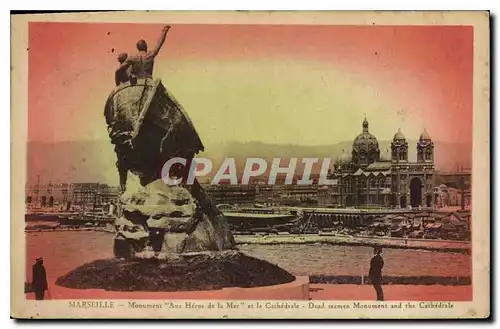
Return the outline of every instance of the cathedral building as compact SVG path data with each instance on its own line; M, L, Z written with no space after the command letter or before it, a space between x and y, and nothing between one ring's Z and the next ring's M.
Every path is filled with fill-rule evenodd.
M366 117L362 124L362 132L354 139L351 157L345 154L338 158L333 168L332 175L337 181L338 186L337 201L341 206L376 206L400 208L413 207L430 207L435 203L434 186L434 143L425 128L418 140L416 149L417 155L417 162L408 162L408 143L401 129L394 135L391 145L390 159L381 159L379 145L376 137L369 132L369 124Z

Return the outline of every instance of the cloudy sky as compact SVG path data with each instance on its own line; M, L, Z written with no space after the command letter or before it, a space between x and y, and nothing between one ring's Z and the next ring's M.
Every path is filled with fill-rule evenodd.
M473 32L471 27L462 26L331 26L173 25L155 65L155 74L183 105L193 121L206 147L224 141L258 141L283 144L322 145L353 139L361 130L361 123L365 114L370 123L370 131L381 140L389 140L400 127L408 138L416 139L425 127L436 140L459 142L472 146L472 92ZM133 53L136 41L142 37L153 47L161 31L162 25L135 24L52 23L30 23L29 38L29 139L33 141L58 141L108 139L103 114L104 102L114 86L114 71L117 66L116 56L120 52Z

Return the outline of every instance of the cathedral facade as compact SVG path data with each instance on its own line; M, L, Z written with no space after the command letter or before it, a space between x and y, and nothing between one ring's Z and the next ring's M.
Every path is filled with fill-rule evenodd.
M366 117L362 124L362 131L355 139L353 143L351 157L345 154L338 158L333 168L332 175L337 181L338 187L338 202L342 207L371 206L377 206L398 208L415 207L430 207L435 203L434 180L435 169L434 164L434 143L425 128L418 140L416 149L417 155L417 162L408 162L408 143L400 128L391 141L390 159L381 159L379 145L376 137L369 132L369 124Z

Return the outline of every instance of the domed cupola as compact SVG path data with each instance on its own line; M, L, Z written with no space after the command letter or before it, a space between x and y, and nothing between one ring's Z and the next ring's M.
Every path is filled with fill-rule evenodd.
M379 161L380 155L379 145L377 140L375 136L369 133L369 124L365 116L365 118L362 124L362 132L355 139L353 144L352 155L352 161L357 164L361 166L368 165L374 162Z
M400 128L398 128L398 132L394 135L393 140L391 143L391 161L394 162L407 162L408 160L408 144L405 137Z
M368 122L366 116L365 117L363 121L363 132L368 132L369 123Z
M351 163L351 158L349 154L350 153L345 152L345 150L342 150L342 154L336 158L336 160L334 166L335 171L345 171L350 169L352 164Z
M431 138L429 134L426 129L425 127L424 130L421 134L419 140L419 142L427 142L431 141Z
M396 134L394 135L393 140L394 141L406 141L406 139L400 128L398 128L398 130Z
M347 163L351 162L351 158L347 151L346 153L345 150L342 150L342 153L337 159L339 162L344 164Z
M421 134L418 142L417 143L417 162L433 162L434 160L434 144L429 134L425 128L424 127L424 131Z

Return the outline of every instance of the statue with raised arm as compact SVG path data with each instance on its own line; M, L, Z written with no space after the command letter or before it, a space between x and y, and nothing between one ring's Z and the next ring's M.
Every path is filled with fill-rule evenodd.
M138 53L129 60L132 62L131 72L131 76L135 78L152 78L153 75L154 61L165 41L167 33L170 29L170 26L165 26L162 31L162 33L155 47L152 51L148 51L148 46L146 41L142 39L138 41L136 45Z
M120 185L122 192L120 209L123 210L116 222L117 234L115 241L115 255L120 258L133 258L136 253L144 251L148 244L155 253L176 253L200 251L234 249L235 243L225 219L196 180L191 185L181 186L168 186L162 179L162 168L166 161L174 157L181 157L187 160L187 166L174 169L176 177L187 177L190 162L199 151L203 151L204 147L190 119L182 107L167 90L159 79L152 80L154 61L165 41L169 26L165 26L157 44L152 51L148 51L147 43L143 39L137 42L138 53L132 56L123 53L118 56L120 65L115 74L116 87L107 99L104 112L111 141L115 148ZM138 178L140 186L128 186L127 177L131 174Z
M295 281L293 275L275 265L239 252L227 221L196 180L192 184L186 183L193 157L204 147L188 115L159 79L152 78L154 60L164 42L169 27L165 27L159 42L152 52L148 52L146 43L141 40L138 44L139 54L130 57L123 53L119 57L120 66L115 70L115 87L107 99L104 112L110 138L115 147L117 165L122 191L113 223L115 233L113 245L114 257L84 264L57 279L56 285L76 289L104 289L108 291L166 291L221 290L230 287L253 287L272 286ZM165 162L175 157L186 159L186 165L176 167L168 173L161 173ZM163 180L162 174L184 179L180 184L172 185ZM308 291L305 280L301 285L300 292Z

